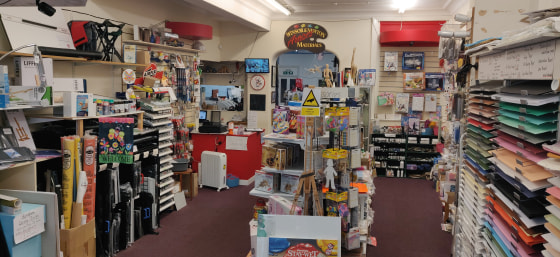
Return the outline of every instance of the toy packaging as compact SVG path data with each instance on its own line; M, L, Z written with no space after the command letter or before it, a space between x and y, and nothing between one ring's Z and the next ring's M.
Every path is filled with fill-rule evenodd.
M285 257L298 256L324 256L328 257L333 256L338 256L338 240L305 239L299 238L280 238L270 237L268 242L269 250L268 248L269 256Z
M292 201L289 200L281 196L273 194L269 197L268 206L268 214L285 215L289 215L292 207ZM301 207L295 205L295 209L294 214L297 215L302 215L303 212Z
M273 110L273 116L272 127L273 133L285 134L289 134L289 120L288 122L289 111L288 109L278 108L277 108Z
M296 133L297 131L298 126L297 122L297 118L299 115L301 111L298 109L290 109L289 111L289 115L288 119L289 123L289 132L292 133Z
M269 173L262 171L256 171L255 174L255 189L261 191L271 193L276 192L278 191L280 174L276 173Z
M296 119L296 135L297 139L303 139L305 136L305 125L306 117L304 116L298 115Z
M280 192L281 192L294 195L297 193L297 188L299 180L299 177L297 176L290 175L286 174L282 174L281 177L280 188Z
M390 106L394 104L395 102L395 97L393 93L387 92L383 92L378 94L377 101L379 106Z

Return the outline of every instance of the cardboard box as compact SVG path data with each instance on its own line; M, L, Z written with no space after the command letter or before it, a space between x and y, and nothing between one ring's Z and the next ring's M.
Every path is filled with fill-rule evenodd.
M280 188L280 192L281 192L294 195L296 194L299 181L299 177L297 176L282 174L281 177Z
M135 45L123 45L123 58L125 63L136 63L136 54L137 46Z
M150 52L148 51L143 50L139 50L137 51L136 52L136 63L139 64L145 64L147 65L151 63L150 58Z
M61 250L64 254L65 257L96 257L95 227L95 219L91 219L87 224L75 228L69 229L60 229L60 242Z
M12 104L21 104L38 105L45 106L52 105L52 87L48 86L47 87L27 86L12 86L9 95L9 102Z
M293 202L281 196L272 194L269 198L268 207L268 214L285 215L289 215L293 204ZM302 208L298 206L295 206L294 213L294 215L302 215Z
M82 78L54 78L54 83L52 89L52 93L53 103L63 103L63 98L64 92L87 92L86 80Z
M257 190L266 192L271 193L277 192L279 188L279 184L280 174L276 173L269 173L262 171L256 171L255 174L255 187L253 187Z
M96 116L96 105L93 104L93 95L88 93L66 92L64 94L64 98L63 103L64 101L63 115L66 117L89 116Z
M38 74L38 70L34 61L34 57L14 57L15 71L15 84L23 86L39 86L40 84ZM46 82L47 86L53 86L53 62L52 58L43 58L43 65L46 78Z
M45 205L23 203L21 212L15 214L11 214L0 212L0 221L6 242L7 247L12 257L41 256L41 233L44 232L45 214Z

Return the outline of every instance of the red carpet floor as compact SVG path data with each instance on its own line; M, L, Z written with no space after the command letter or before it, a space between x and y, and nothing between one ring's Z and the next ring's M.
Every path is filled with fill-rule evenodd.
M371 235L377 238L377 247L368 246L367 256L376 257L444 257L451 256L452 237L450 233L441 230L442 210L438 194L432 186L432 182L419 179L391 178L375 178L376 193L373 199L373 208L375 212L374 223L371 230Z
M257 198L249 195L253 185L237 187L219 192L209 188L199 189L199 195L191 201L187 201L188 205L180 211L163 214L158 235L147 235L139 239L129 248L119 253L116 257L165 256L208 257L245 257L250 249L250 243L248 223L252 216L252 208ZM373 201L375 219L371 234L377 238L378 247L368 246L368 257L439 257L450 256L451 242L451 235L440 228L441 216L441 207L437 194L429 181L416 179L376 178L375 183L377 189Z

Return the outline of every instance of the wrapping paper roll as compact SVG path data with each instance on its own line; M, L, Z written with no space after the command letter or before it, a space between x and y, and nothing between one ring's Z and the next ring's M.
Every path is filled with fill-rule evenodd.
M2 205L15 208L21 208L22 202L20 199L13 197L1 194L0 195L0 205Z
M96 136L86 135L83 140L83 169L86 173L87 179L88 184L85 196L83 202L83 209L84 215L87 215L87 222L88 222L95 217L95 205L96 183L96 172L97 138Z
M75 175L74 171L75 149L76 151L75 140L72 138L63 138L62 153L63 151L62 180L62 207L64 218L64 225L66 229L70 229L71 221L72 206L74 191L74 175Z

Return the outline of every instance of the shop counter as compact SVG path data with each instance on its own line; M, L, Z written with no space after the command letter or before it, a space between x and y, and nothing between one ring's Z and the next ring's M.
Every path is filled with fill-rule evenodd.
M198 173L198 165L201 159L201 155L203 151L213 151L225 153L227 157L227 173L239 177L241 185L246 185L250 179L254 176L256 170L261 168L262 147L261 132L246 132L242 135L230 135L226 133L198 133L192 132L193 149L192 156L194 160L191 168Z

